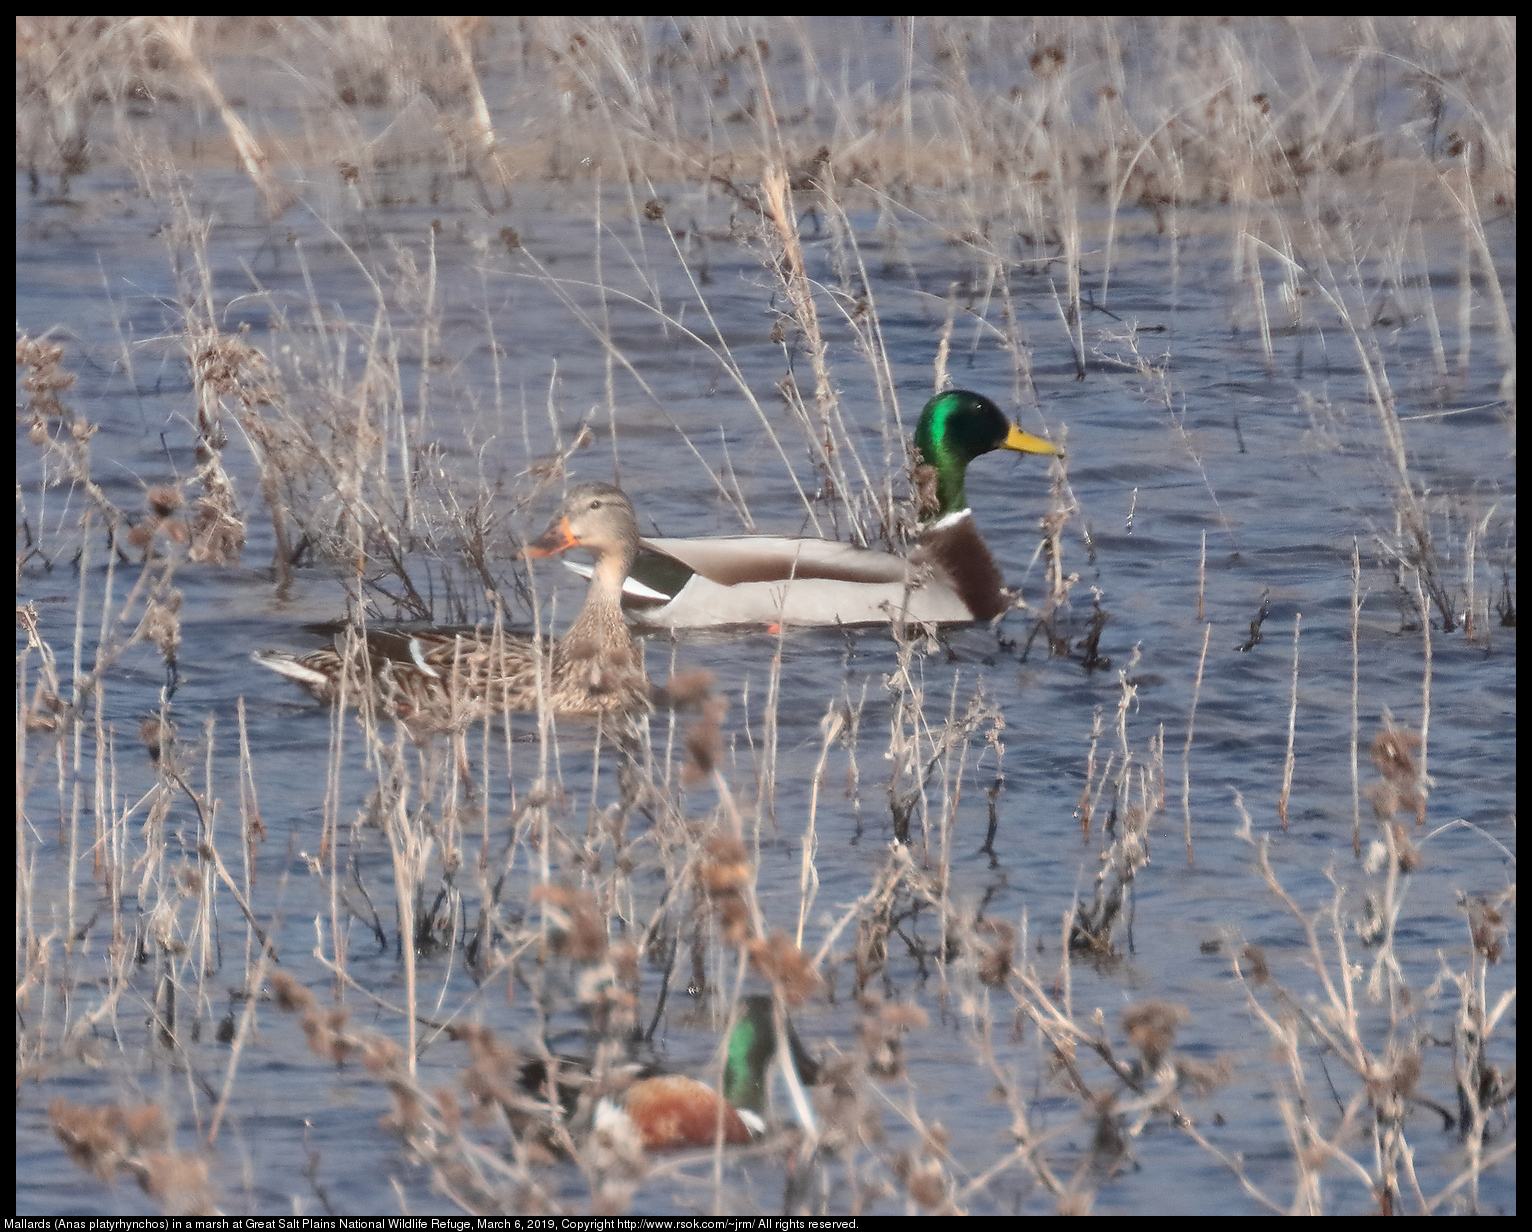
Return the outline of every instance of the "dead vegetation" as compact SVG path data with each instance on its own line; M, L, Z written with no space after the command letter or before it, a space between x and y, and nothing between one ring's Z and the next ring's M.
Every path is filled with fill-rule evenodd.
M178 328L154 343L184 371L188 398L165 449L186 461L127 500L105 480L97 413L76 389L76 346L56 331L18 338L18 438L34 469L18 489L17 1084L47 1091L47 1123L73 1162L105 1182L130 1177L168 1214L234 1211L249 1201L226 1130L268 1057L376 1095L379 1174L396 1149L436 1195L466 1213L627 1213L653 1200L714 1212L1090 1213L1168 1135L1231 1179L1206 1209L1306 1213L1482 1211L1514 1161L1514 875L1459 891L1464 944L1421 958L1407 891L1444 833L1477 828L1432 817L1433 638L1459 637L1489 653L1493 628L1514 625L1514 537L1499 495L1434 493L1411 452L1388 330L1429 334L1426 387L1444 389L1491 362L1513 397L1514 334L1484 215L1514 213L1514 27L1489 19L1198 21L924 19L886 31L896 86L842 80L812 22L793 19L55 18L18 18L18 161L38 199L76 200L91 172L124 167L162 220ZM765 682L688 671L683 646L652 719L602 728L499 715L429 738L374 712L301 716L316 751L302 768L262 744L245 710L185 703L188 590L255 564L278 601L306 569L336 578L354 625L385 619L543 626L547 596L515 559L533 512L593 450L618 451L618 379L638 405L665 408L611 322L620 300L709 360L811 532L902 549L921 490L905 451L908 405L881 312L918 239L945 244L965 276L938 284L936 387L983 344L1004 353L1013 410L1040 416L1036 350L1079 376L1121 372L1206 491L1215 532L1241 553L1170 358L1109 316L1115 255L1130 233L1229 242L1229 313L1275 369L1284 338L1323 328L1360 372L1352 413L1316 396L1306 406L1315 448L1366 447L1392 512L1361 527L1369 568L1399 604L1420 701L1367 734L1358 685L1362 547L1351 574L1353 835L1311 869L1283 864L1300 682L1310 680L1294 622L1291 675L1267 701L1289 718L1283 793L1272 809L1192 806L1193 762L1218 720L1187 710L1181 791L1187 865L1236 825L1249 854L1237 894L1263 905L1205 944L1228 968L1205 1003L1142 985L1139 897L1166 833L1166 725L1140 718L1141 663L1131 635L1100 651L1122 594L1091 573L1097 551L1066 461L1055 462L1036 539L1043 580L1018 587L981 672L931 629L898 627L869 686L825 684L807 762L782 747L781 640ZM666 1036L717 1086L723 1058L700 1059L744 992L766 988L822 1055L817 1085L782 1079L772 1134L748 1149L658 1157L597 1127L596 1108ZM312 208L365 285L372 311L223 281L215 226L186 185L233 165L265 220ZM606 403L565 418L557 378L512 410L496 296L514 286L576 323L567 338L606 366ZM617 211L635 282L600 273L594 287L550 263L514 209L533 190ZM1068 718L1079 746L1038 759L1007 728L1016 677L1032 656L1116 683L1115 701ZM1025 869L1028 826L1079 829L1078 881L1050 920L993 910L969 863L985 813L988 870ZM772 405L718 317L711 270L748 259L782 370ZM679 452L747 529L752 486L726 448L689 436ZM482 337L453 334L444 267L451 247L484 279ZM1074 813L1021 814L1015 783L1065 763L1081 784ZM552 1074L573 1034L595 1068L572 1102L521 1083L529 1062ZM1459 247L1455 318L1439 318L1426 248L1445 229ZM304 776L313 833L262 811L261 798ZM1227 1141L1217 1098L1230 1087L1276 1112ZM389 208L426 200L441 213L425 236L377 234ZM64 577L75 587L72 622L49 622L29 590ZM1006 1127L984 1141L937 1117L982 1102ZM820 884L854 821L861 883ZM280 68L292 112L258 123L249 106ZM286 1182L298 1202L337 1214L315 1164ZM1378 132L1372 85L1387 71L1405 113ZM1057 333L1030 337L1018 290L1030 280ZM1195 698L1211 643L1200 578L1185 599L1201 624ZM1232 1003L1262 1035L1257 1044L1213 1032ZM777 805L789 773L810 783L803 817ZM463 399L482 411L453 439L445 409ZM1076 996L1084 979L1123 1002L1110 1013ZM233 323L234 301L261 305L263 330ZM307 237L273 242L308 275ZM860 419L842 390L854 378L872 390Z

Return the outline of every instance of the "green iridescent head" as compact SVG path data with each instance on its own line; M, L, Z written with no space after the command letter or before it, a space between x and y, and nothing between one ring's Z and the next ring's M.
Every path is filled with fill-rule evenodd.
M753 995L743 999L739 1017L729 1037L724 1077L724 1096L730 1105L760 1114L765 1112L767 1075L777 1048L777 1038L774 1026L772 997L768 995ZM810 1086L817 1080L818 1066L807 1054L789 1021L787 1031L790 1054L801 1081Z
M732 1106L759 1113L764 1112L766 1100L766 1075L776 1047L770 996L745 998L740 1015L729 1037L724 1079L724 1097Z
M964 482L967 464L985 453L1000 449L1051 456L1060 452L1052 443L1017 429L992 400L971 391L951 390L935 395L925 405L913 439L922 462L936 469L938 507L928 518L938 518L967 508Z

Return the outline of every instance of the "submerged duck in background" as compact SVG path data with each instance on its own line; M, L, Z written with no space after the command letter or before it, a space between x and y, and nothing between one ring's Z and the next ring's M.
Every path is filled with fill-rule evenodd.
M618 1095L602 1097L593 1112L594 1128L619 1134L630 1130L648 1152L712 1146L721 1121L724 1142L733 1146L748 1143L765 1134L768 1096L768 1074L778 1051L771 995L756 995L742 999L739 1016L728 1038L722 1097L706 1084L685 1075L644 1072ZM588 1066L564 1059L556 1093L567 1113L574 1113L589 1077ZM807 1087L817 1082L819 1067L807 1054L789 1020L786 1043L800 1082ZM531 1061L521 1068L521 1085L532 1095L547 1097L547 1072L543 1061Z
M501 710L536 711L541 697L554 713L591 716L639 711L651 706L642 650L628 630L620 605L622 588L640 541L632 506L621 490L609 484L587 483L573 488L545 534L527 546L526 555L544 558L580 546L595 554L586 601L565 634L554 642L507 633L497 639L485 631L367 629L364 654L355 655L346 687L353 702L370 679L377 704L400 717L430 727L450 728ZM340 699L346 668L343 636L337 636L338 645L303 654L265 651L252 656L256 662L294 680L319 700L333 704Z
M887 623L902 613L905 619L933 623L959 623L990 619L1004 612L1003 577L969 510L963 484L968 463L995 449L1045 455L1061 454L1056 445L1015 428L991 400L971 391L952 390L934 396L924 408L913 439L922 465L934 472L935 490L923 504L919 536L908 558L825 539L760 536L644 539L624 589L623 604L640 624L678 628L701 628L740 624L847 625ZM589 567L565 561L572 570L590 577Z

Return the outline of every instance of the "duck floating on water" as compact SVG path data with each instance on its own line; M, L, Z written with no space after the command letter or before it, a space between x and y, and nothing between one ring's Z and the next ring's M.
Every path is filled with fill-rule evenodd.
M1016 428L990 399L971 391L950 390L927 401L913 437L922 465L934 471L935 491L923 512L918 539L908 558L824 539L758 536L643 539L623 592L623 603L639 624L675 628L706 628L740 624L841 625L885 624L896 618L932 623L961 623L991 619L1005 610L1004 579L968 508L964 484L968 464L985 453L1002 450L1043 455L1062 454L1057 445ZM589 567L565 561L575 572L591 577Z
M756 995L742 999L739 1016L728 1038L722 1096L706 1084L688 1076L644 1071L619 1095L602 1098L594 1111L594 1129L617 1133L631 1131L647 1152L714 1146L721 1125L724 1143L743 1146L765 1134L769 1068L779 1051L771 995ZM577 1106L583 1083L589 1081L588 1068L577 1061L561 1060L561 1073L569 1077L556 1083L559 1103L571 1112ZM789 1053L800 1081L807 1087L816 1082L820 1068L808 1055L789 1020L787 1027ZM522 1068L521 1084L530 1094L546 1097L547 1071L542 1061L531 1061Z
M651 706L642 650L629 631L621 607L622 586L638 550L639 538L633 507L621 489L605 483L583 483L572 489L545 534L527 546L526 555L545 558L578 546L595 553L586 602L564 635L554 641L476 631L367 629L364 654L357 652L348 671L343 642L302 655L265 650L252 656L257 663L292 679L320 701L335 704L345 688L352 703L370 681L376 703L385 711L430 728L452 728L501 710L536 711L542 703L555 713L586 716L630 714Z

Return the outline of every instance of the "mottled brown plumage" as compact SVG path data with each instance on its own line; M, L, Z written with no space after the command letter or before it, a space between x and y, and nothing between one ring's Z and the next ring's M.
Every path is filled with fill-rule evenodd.
M650 707L650 693L641 649L627 629L620 605L622 588L640 539L632 507L625 495L613 485L589 483L574 487L546 533L527 547L528 556L549 556L578 546L596 555L586 600L570 628L556 641L474 631L371 629L362 637L337 638L338 645L301 655L259 651L254 660L298 682L312 695L325 703L355 702L369 686L375 703L387 712L428 729L452 729L500 710L535 711L545 704L554 713L591 716L632 713Z

